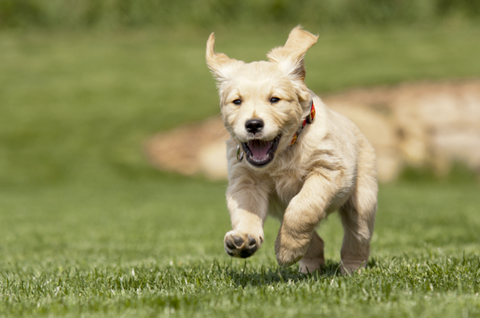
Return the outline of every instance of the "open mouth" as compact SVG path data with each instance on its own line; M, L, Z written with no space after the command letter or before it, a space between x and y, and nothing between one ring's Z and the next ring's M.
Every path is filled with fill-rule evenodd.
M271 162L274 158L274 154L278 146L281 136L282 135L278 135L275 139L269 141L257 139L249 140L248 142L242 143L242 147L246 155L246 158L249 163L255 166L260 167L264 166Z

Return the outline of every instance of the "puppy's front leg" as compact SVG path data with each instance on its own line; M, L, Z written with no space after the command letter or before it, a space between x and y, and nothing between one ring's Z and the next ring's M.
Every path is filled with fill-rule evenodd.
M236 257L247 258L260 248L264 240L263 225L267 214L268 204L268 185L249 178L244 177L237 180L231 180L227 193L227 203L231 218L232 230L225 235L224 242L225 251L232 257Z
M293 264L300 260L306 253L316 225L326 216L326 210L334 196L336 187L331 180L326 178L320 174L314 174L308 177L299 193L291 200L285 212L283 221L278 234L275 244L275 251L278 264L282 266L288 266Z

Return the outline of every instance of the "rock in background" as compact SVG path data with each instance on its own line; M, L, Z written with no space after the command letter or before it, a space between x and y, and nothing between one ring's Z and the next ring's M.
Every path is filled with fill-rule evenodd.
M356 124L376 149L378 164L378 177L381 182L389 182L395 180L404 166L431 167L440 175L448 173L453 162L462 162L475 172L480 173L480 80L436 83L412 83L395 86L351 90L343 93L321 97L328 107L346 116ZM227 178L225 142L229 136L222 123L220 117L216 116L199 123L185 125L152 137L145 144L145 153L150 162L159 169L173 171L188 175L201 174L213 179Z

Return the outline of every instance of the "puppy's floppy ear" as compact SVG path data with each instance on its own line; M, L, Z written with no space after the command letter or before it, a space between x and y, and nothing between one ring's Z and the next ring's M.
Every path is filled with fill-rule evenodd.
M206 52L206 62L208 66L212 73L219 82L225 81L231 77L233 72L239 67L244 64L244 62L229 58L228 56L223 53L215 53L214 49L215 43L215 38L214 33L211 33L207 41Z
M299 25L291 31L285 45L282 47L278 47L271 50L267 55L268 59L272 62L278 63L283 71L294 79L303 81L305 77L304 57L308 49L314 45L317 41L318 37L306 31Z

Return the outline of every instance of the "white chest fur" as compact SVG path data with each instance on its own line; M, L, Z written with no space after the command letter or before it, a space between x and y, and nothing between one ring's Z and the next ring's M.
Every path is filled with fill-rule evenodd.
M269 196L269 214L278 219L282 219L286 208L291 200L299 193L303 185L305 177L304 171L299 169L294 169L292 170L282 171L282 173L275 174L270 176L272 181L272 187L271 192Z

